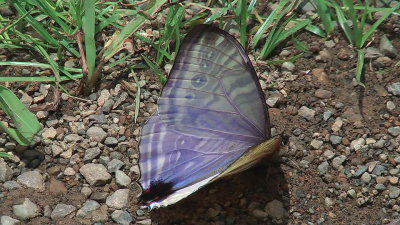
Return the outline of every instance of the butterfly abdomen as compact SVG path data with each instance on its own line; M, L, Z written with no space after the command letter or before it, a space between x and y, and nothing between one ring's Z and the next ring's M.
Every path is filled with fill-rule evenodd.
M150 184L149 188L145 189L140 196L139 199L142 202L146 202L162 200L163 199L174 192L173 188L173 184L171 182L157 181L152 181Z

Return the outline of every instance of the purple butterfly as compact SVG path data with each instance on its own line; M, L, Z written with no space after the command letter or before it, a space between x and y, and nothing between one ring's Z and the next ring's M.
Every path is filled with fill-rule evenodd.
M233 36L224 31L209 25L198 25L191 30L183 40L167 82L158 101L158 109L143 126L139 147L140 155L139 163L141 174L139 181L143 189L140 199L151 208L170 205L182 199L196 191L203 186L219 178L244 170L258 162L261 158L271 155L279 149L280 137L271 138L267 106L257 75L246 52Z

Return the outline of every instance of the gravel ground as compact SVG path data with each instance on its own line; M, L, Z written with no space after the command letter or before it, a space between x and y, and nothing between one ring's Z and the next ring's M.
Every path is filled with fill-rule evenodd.
M0 159L0 225L15 224L20 221L24 224L210 224L218 225L245 224L376 224L399 223L400 213L400 96L399 55L400 50L399 29L392 27L393 33L376 37L367 50L366 89L359 88L354 78L356 55L347 44L344 38L326 41L304 33L299 38L309 43L311 49L294 63L287 62L276 67L267 65L263 62L254 62L263 88L266 92L274 133L286 135L287 139L282 148L280 158L268 163L268 167L260 166L209 185L178 204L148 213L137 204L136 196L141 192L135 181L139 178L137 143L140 132L140 126L155 110L161 86L149 71L138 72L139 84L134 83L132 74L114 81L121 74L105 70L106 76L99 90L84 101L62 94L60 109L51 112L41 111L36 113L44 128L42 134L30 148L45 153L45 161L36 169L27 168L19 154L26 149L17 145L4 134L0 135L0 151L14 152L14 157L10 159ZM52 98L53 90L49 84L31 84L19 89L19 95L24 103L30 106L40 105ZM299 52L290 44L279 52L277 58L287 58ZM140 87L141 93L140 112L134 124L135 94ZM123 71L125 64L118 65Z

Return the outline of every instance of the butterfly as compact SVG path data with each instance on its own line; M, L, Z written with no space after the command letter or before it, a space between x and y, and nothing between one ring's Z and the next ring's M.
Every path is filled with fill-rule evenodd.
M280 142L280 136L271 137L270 123L265 98L255 71L247 54L244 49L236 39L228 33L211 25L202 24L194 27L184 38L158 102L158 109L148 120L142 128L139 146L139 166L141 173L139 181L143 191L139 198L143 202L151 209L171 205L193 193L205 185L223 177L242 171L258 163L261 159L272 155L279 150Z

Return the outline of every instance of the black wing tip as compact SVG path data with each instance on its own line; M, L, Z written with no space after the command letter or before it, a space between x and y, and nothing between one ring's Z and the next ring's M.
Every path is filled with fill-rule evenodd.
M173 183L171 182L157 181L153 181L150 183L150 187L145 190L144 189L142 193L139 197L139 201L142 202L146 202L157 201L163 199L174 192L173 187Z

